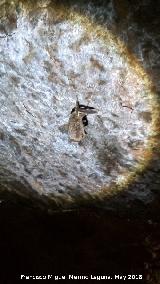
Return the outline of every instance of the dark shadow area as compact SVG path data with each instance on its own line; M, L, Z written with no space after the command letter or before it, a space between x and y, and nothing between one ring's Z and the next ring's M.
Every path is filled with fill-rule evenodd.
M158 267L159 263L156 258L159 249L160 223L149 220L140 220L136 218L127 218L106 212L101 209L84 209L59 213L50 215L43 211L27 207L9 202L8 204L4 202L0 208L0 225L1 229L0 240L1 262L1 283L17 283L21 274L30 275L59 275L59 276L72 274L77 275L111 275L114 280L114 275L126 275L130 274L135 275L143 275L143 279L151 277L153 271L156 278L158 274ZM142 279L137 282L139 283L143 283Z

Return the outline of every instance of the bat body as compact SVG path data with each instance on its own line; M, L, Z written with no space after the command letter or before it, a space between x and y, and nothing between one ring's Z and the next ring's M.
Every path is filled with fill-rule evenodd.
M87 114L92 114L97 112L95 109L95 108L79 104L78 100L76 103L76 105L72 110L69 118L68 131L69 136L72 141L79 142L85 138L85 136L87 133L85 130L85 126L89 125L88 124Z
M70 115L69 122L69 126L68 130L70 139L74 141L79 142L84 139L84 138L86 134L85 129L84 130L83 117L86 115L83 113L78 113L74 112Z

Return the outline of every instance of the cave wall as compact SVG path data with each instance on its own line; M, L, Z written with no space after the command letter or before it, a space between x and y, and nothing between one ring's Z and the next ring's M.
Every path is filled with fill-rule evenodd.
M159 94L160 88L158 79L159 69L159 38L158 29L159 21L157 16L159 5L152 6L151 1L130 1L89 1L64 1L60 4L56 1L20 1L0 1L0 87L1 120L0 135L0 180L2 201L6 195L15 193L45 206L71 207L79 205L90 204L111 208L115 210L122 207L130 208L134 203L145 206L154 203L159 197L159 172L160 168L159 157ZM96 114L88 115L89 123L85 139L79 143L70 141L67 130L70 113L75 104L77 97L82 104L93 106L98 110Z

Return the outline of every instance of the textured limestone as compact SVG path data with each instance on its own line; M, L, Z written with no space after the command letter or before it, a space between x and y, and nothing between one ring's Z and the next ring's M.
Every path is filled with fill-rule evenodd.
M125 13L125 7L121 10L112 2L108 2L108 8L105 15L104 9L95 7L91 3L87 5L85 12L89 20L84 19L82 10L81 17L77 15L78 4L71 6L71 12L65 15L66 9L59 8L51 1L19 1L1 1L0 32L0 103L1 107L0 120L0 161L1 185L10 190L14 189L20 194L27 195L36 193L57 198L62 197L68 201L86 193L92 194L101 191L105 186L109 186L112 193L112 185L123 181L139 164L147 145L148 138L151 134L152 112L150 95L151 91L144 75L136 69L134 64L128 59L129 55L115 39L107 26L102 27L104 37L96 33L92 25L86 25L98 16L102 21L114 26L116 22L116 13ZM67 130L67 125L71 109L75 106L76 96L81 103L98 108L98 113L88 116L89 123L85 140L79 143L69 141ZM136 189L133 194L144 201L151 197L149 190L140 191ZM134 31L134 25L130 27L129 32ZM120 34L123 35L123 28Z

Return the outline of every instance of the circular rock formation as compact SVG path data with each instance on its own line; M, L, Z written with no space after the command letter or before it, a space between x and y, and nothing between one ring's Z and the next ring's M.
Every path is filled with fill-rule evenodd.
M1 185L8 190L14 189L19 194L27 195L36 193L57 199L62 197L64 201L75 200L80 196L99 194L107 185L112 193L112 186L126 180L130 174L138 167L148 146L148 141L151 134L152 112L149 80L134 58L129 54L120 40L105 27L97 24L93 14L93 18L76 11L75 6L69 8L61 7L50 1L37 1L33 5L32 1L13 1L7 3L1 0L0 51L0 91L1 119L0 132ZM97 114L88 115L89 124L86 129L87 134L84 140L78 143L69 140L67 126L71 110L75 105L77 97L81 104L89 105L98 109ZM107 17L112 16L113 12L110 6ZM88 4L88 12L92 10Z

